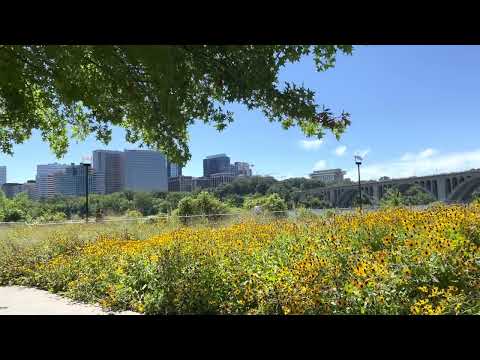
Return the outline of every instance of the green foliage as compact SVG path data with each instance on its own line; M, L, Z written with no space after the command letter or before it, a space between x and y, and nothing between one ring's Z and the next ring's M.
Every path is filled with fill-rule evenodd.
M29 200L27 195L24 193L17 194L13 199L9 199L5 197L2 192L3 197L0 194L0 211L1 221L8 222L19 222L30 221L32 217L31 214L35 211L35 207L33 202Z
M405 199L401 193L397 188L390 188L380 202L381 207L396 207L405 205Z
M38 223L57 222L62 222L66 220L66 216L64 213L60 212L45 212L40 216L35 219L35 222Z
M304 207L300 207L296 209L296 216L300 221L316 219L318 216L312 211Z
M241 208L243 206L244 198L241 196L237 194L233 194L226 196L224 199L225 202L228 206L233 207Z
M0 147L4 153L12 154L13 144L23 143L30 137L33 130L40 130L44 141L48 141L53 152L59 157L67 153L69 128L74 138L82 140L91 134L106 144L111 140L111 125L126 127L126 140L133 143L138 142L160 150L176 163L184 164L190 157L187 140L187 128L197 119L213 125L220 131L233 121L233 114L219 105L236 101L250 109L260 109L268 120L278 122L286 129L297 125L307 137L322 138L326 129L338 137L350 123L350 115L344 112L336 117L327 107L320 108L315 100L315 91L293 83L279 84L278 75L282 67L308 55L313 55L318 72L334 66L337 53L352 54L352 45L230 45L226 46L208 45L157 46L99 45L1 45L0 51Z
M154 205L155 213L170 213L178 207L179 201L190 194L186 192L168 192L164 199L154 199Z
M223 201L228 203L230 206L241 207L243 206L245 198L256 194L260 195L264 195L276 193L289 205L293 203L311 208L323 208L332 206L318 194L308 192L312 189L317 189L325 186L322 181L303 178L293 178L279 181L271 177L254 176L246 178L238 178L230 183L221 185L211 191Z
M224 204L213 195L206 192L201 192L195 196L187 196L181 199L178 204L178 208L175 214L179 216L202 215L220 214L224 214L229 212L228 206ZM214 217L210 217L213 219Z
M372 201L371 200L363 191L362 193L362 205L372 205ZM359 206L359 204L358 191L354 196L352 200L352 206L354 207Z
M287 206L285 202L278 194L275 193L264 196L255 196L247 198L244 203L244 207L248 209L252 209L257 206L260 206L262 209L270 212L285 211L287 210Z
M268 189L267 194L276 193L280 195L284 200L288 202L293 201L307 205L314 198L321 200L318 195L314 195L307 192L309 190L323 187L326 185L321 181L312 179L302 178L291 178L278 182L273 185Z
M402 192L396 187L390 189L381 200L381 206L386 207L392 207L408 205L408 206L423 205L429 204L435 202L434 196L426 191L417 184L412 184L407 189Z
M268 176L254 176L250 177L236 178L230 183L224 184L212 190L214 194L221 199L225 199L231 195L238 195L243 196L257 193L265 195L270 187L278 182L275 178Z
M135 192L133 201L135 209L142 213L144 217L145 216L152 215L154 212L154 204L153 197L151 193L141 192Z
M478 203L480 200L480 187L474 189L470 197L468 198L469 202Z
M143 213L137 210L128 210L125 215L128 218L139 218L143 217Z
M416 184L414 184L407 189L404 195L405 199L405 204L410 205L424 205L429 204L435 201L435 197L431 194L424 190L423 188Z

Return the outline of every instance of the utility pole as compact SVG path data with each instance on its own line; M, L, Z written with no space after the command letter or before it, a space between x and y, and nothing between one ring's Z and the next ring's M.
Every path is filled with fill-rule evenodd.
M361 187L360 170L360 166L362 162L362 157L358 156L354 156L355 160L358 170L358 179L359 197L359 201L360 211L362 211L362 198Z
M89 190L88 183L89 167L92 165L89 163L84 162L80 164L83 165L85 169L85 187L86 213L86 223L88 223L89 209L88 198L89 200Z

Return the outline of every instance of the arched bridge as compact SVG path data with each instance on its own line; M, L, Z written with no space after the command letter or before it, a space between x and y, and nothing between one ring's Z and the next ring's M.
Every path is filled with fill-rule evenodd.
M396 187L402 190L407 188L411 185L416 184L429 193L438 201L451 202L464 202L469 200L474 190L480 187L480 170L477 169L468 171L427 176L396 179L391 179L379 181L367 181L361 182L362 192L373 204L377 204L391 187ZM333 185L321 188L309 190L308 192L321 195L335 207L346 207L351 205L352 201L358 194L358 184L353 183L351 184Z

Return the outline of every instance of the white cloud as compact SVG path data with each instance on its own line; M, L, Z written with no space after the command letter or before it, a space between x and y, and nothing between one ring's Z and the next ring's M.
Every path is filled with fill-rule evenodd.
M317 139L315 140L301 140L299 143L302 148L306 150L315 150L319 149L322 144L323 144L323 140Z
M480 149L472 151L442 154L433 149L427 149L417 153L406 153L398 159L393 160L389 162L375 163L365 163L361 168L361 178L367 180L376 180L384 175L393 178L400 178L414 176L421 176L434 174L468 170L475 168L480 168ZM357 169L353 168L347 172L347 177L354 178L357 176Z
M420 151L419 158L428 158L432 156L437 153L437 151L431 148L429 148L425 150L421 152Z
M326 160L320 160L316 162L314 166L313 170L321 170L326 169L327 165L327 164Z
M406 153L402 156L400 160L403 161L408 161L416 159L425 159L431 157L439 152L436 149L428 148L424 150L417 154L410 153Z
M411 160L415 158L415 155L411 153L406 153L399 159L402 161L407 161Z
M347 147L343 145L344 146L338 146L335 150L335 154L338 156L343 156L345 154Z

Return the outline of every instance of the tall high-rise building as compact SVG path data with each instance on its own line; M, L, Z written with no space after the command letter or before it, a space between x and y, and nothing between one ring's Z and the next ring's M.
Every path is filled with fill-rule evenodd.
M220 154L216 155L208 156L203 160L203 177L209 177L213 174L222 173L230 173L231 171L230 158L225 154Z
M36 195L38 199L45 198L49 198L53 196L55 191L54 180L53 175L56 173L64 173L68 165L64 164L52 163L54 164L38 165L37 164L36 186Z
M1 186L7 182L6 166L0 166L0 186Z
M235 162L233 166L233 171L235 176L252 176L252 171L249 164L245 162Z
M168 191L168 184L167 165L165 156L160 152L152 150L124 150L124 185L126 190L141 191Z
M181 166L171 162L167 160L167 174L169 178L173 177L177 177L182 176L182 168Z
M100 150L95 150L93 153L93 162L92 166L96 174L96 188L99 193L108 194L121 191L123 189L124 153L120 151Z
M76 165L72 163L71 165L66 168L64 173L57 173L53 175L54 181L55 194L70 196L83 196L86 192L86 167L83 165ZM98 193L96 186L96 175L91 167L88 170L88 181L89 193ZM103 177L103 174L98 175Z

